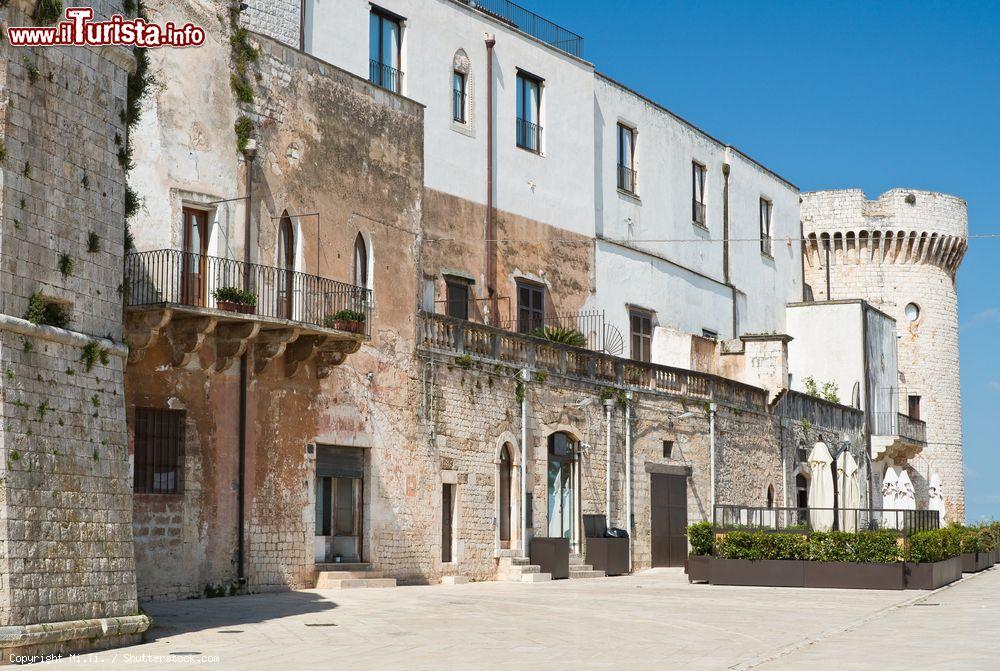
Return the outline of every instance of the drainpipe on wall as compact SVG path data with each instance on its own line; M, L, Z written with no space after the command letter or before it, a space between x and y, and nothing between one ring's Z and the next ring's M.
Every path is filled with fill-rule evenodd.
M724 184L723 193L723 274L724 284L729 287L731 292L732 312L731 316L732 322L732 339L739 338L737 289L731 281L730 264L730 226L729 203L729 188L730 164L724 162L723 167Z
M247 425L248 380L249 376L248 355L245 351L240 358L239 385L239 407L238 412L239 422L238 445L237 542L237 577L240 584L246 582L245 565L245 500L246 478L245 474ZM247 192L245 211L244 257L244 290L251 290L251 279L249 274L252 214L253 163L256 155L256 142L250 139L245 153Z
M716 500L716 451L715 428L716 404L713 400L709 405L710 443L710 491L711 513L714 521Z
M527 450L527 382L529 378L529 372L526 368L520 371L520 376L524 391L521 402L521 448L520 471L521 498L520 505L520 532L521 557L527 557L527 510L528 492L526 474Z
M604 401L606 413L606 487L605 507L606 528L611 528L612 524L611 515L611 487L612 479L611 475L612 437L611 425L612 417L613 399L608 399Z
M490 325L498 326L495 260L496 247L495 242L495 230L493 194L494 190L493 159L494 142L493 133L493 51L495 44L495 37L491 34L487 34L485 41L487 56L487 185L486 242L486 282L490 308Z
M625 429L626 477L626 525L628 532L628 570L630 574L633 570L632 555L633 538L632 503L632 454L631 431L631 404L633 396L631 392L627 392L626 397L624 429Z

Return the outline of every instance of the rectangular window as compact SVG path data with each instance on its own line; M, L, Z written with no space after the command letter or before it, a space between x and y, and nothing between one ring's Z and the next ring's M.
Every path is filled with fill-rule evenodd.
M694 223L706 227L705 187L706 175L706 167L700 163L692 162L692 178L693 182L692 199L692 217Z
M466 320L469 318L470 289L468 282L458 279L446 278L446 314L451 317Z
M618 188L632 194L636 192L636 173L634 160L635 138L635 130L620 123L617 126L618 169L617 182Z
M519 147L539 154L541 144L540 103L541 80L520 71L517 76L516 87L517 103L517 115L516 142Z
M517 323L519 333L530 333L543 326L545 313L544 298L544 287L533 283L517 282Z
M453 120L459 123L466 123L466 75L457 71L453 73Z
M452 547L453 543L454 492L455 485L451 484L442 484L442 504L441 549L442 553L441 557L441 561L445 563L453 561Z
M652 314L648 312L639 310L630 310L630 318L631 350L630 355L633 360L647 363L651 361L652 327Z
M718 332L708 329L703 329L702 337L707 338L714 340L718 340Z
M670 440L662 440L662 456L665 458L671 458L674 445L674 441Z
M154 408L136 408L134 428L134 492L141 493L175 494L182 492L182 481L184 457L184 433L185 411Z
M400 51L401 41L401 25L400 18L373 7L370 14L369 49L370 71L370 80L373 84L399 94L401 90L402 73L400 69L401 57Z
M910 418L920 420L921 418L920 408L921 402L921 397L917 395L908 395L908 414Z
M768 256L772 256L772 241L771 236L772 214L772 202L761 197L760 202L760 232L761 252Z

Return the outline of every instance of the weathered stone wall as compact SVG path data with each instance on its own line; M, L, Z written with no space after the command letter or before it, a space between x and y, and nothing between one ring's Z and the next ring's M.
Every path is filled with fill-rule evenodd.
M921 417L927 424L927 444L922 453L932 471L941 475L949 520L964 520L964 479L962 459L962 423L958 341L958 318L955 276L967 246L967 205L962 199L934 192L894 189L869 202L861 190L832 191L803 194L802 217L807 240L806 279L818 301L827 298L826 284L827 264L826 243L829 239L830 297L834 299L862 298L897 321L900 412L907 414L906 396L921 395ZM919 317L911 322L904 310L910 302L919 306ZM926 478L926 467L921 463L917 468Z
M250 30L268 36L281 43L297 49L300 42L300 27L301 23L300 14L302 4L300 0L246 0L247 8L242 12L241 24Z
M0 554L0 622L18 634L22 625L57 622L44 642L25 632L20 648L51 651L105 646L119 635L131 635L146 628L146 618L138 617L131 527L130 476L123 401L124 347L111 341L121 341L120 285L122 281L124 177L115 154L124 132L120 115L124 106L128 70L135 65L130 54L122 48L15 48L0 45L0 136L6 153L0 173L0 308L0 389L2 393L0 432L0 538L4 542ZM34 293L66 306L72 319L67 328L39 326L22 319ZM0 24L30 26L33 3L13 2L0 9ZM84 640L85 619L122 616L124 627ZM121 2L92 2L98 18L121 12ZM94 356L85 364L85 350Z

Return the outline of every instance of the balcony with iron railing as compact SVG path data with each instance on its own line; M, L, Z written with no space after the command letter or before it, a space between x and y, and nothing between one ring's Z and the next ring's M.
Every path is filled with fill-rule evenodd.
M630 167L618 163L617 170L617 186L619 190L634 195L637 188L637 172Z
M696 199L692 199L692 217L693 223L702 226L707 226L706 221L706 207L704 203Z
M475 360L540 371L566 379L600 385L611 385L642 392L659 393L701 401L714 401L744 410L767 412L767 392L763 389L705 373L624 359L608 354L433 313L421 312L417 346L426 351L452 357L469 357Z
M518 147L536 153L540 153L541 149L542 127L521 118L516 119L516 142Z
M250 341L258 345L271 344L270 350L280 355L291 342L300 341L295 350L319 348L344 354L356 351L362 341L371 337L371 290L322 277L287 269L171 249L161 249L130 253L125 258L123 293L127 327L132 332L129 341L133 360L167 327L176 336L181 329L200 331L197 338L168 337L172 345L187 342L194 347L189 351L175 354L175 365L190 358L208 335L240 341L239 349L243 352Z
M379 87L395 93L401 93L403 73L399 70L389 65L370 58L369 67L369 81Z
M560 50L579 58L583 58L583 37L560 26L508 0L457 0L509 26L527 34Z
M885 456L897 458L911 458L922 451L927 442L926 425L924 421L898 412L898 388L889 388L875 391L875 408L870 417L870 425L872 440L873 459Z

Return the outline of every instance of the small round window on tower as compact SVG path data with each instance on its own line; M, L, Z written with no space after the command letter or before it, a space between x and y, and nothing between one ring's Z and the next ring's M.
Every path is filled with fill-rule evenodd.
M915 303L910 303L905 306L904 313L908 321L913 322L917 321L920 315L920 307Z

